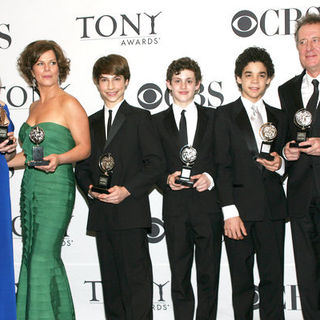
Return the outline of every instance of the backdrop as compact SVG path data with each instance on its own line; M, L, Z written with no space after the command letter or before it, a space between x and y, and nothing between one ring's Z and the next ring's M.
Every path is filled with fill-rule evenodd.
M0 13L0 75L2 82L0 99L7 102L18 133L20 126L27 119L29 105L37 97L18 74L16 67L16 59L25 46L32 41L40 39L51 39L60 44L71 61L71 74L62 86L79 100L89 115L102 108L102 102L91 78L92 66L98 57L112 53L124 55L128 59L132 76L126 95L129 103L156 113L168 107L169 99L165 84L166 69L173 59L188 56L198 61L203 73L203 82L200 93L196 98L199 103L209 107L217 107L236 99L239 95L234 78L234 60L246 48L253 45L266 48L275 63L275 77L264 98L269 104L279 107L277 89L279 85L302 71L293 37L295 21L307 12L320 12L319 2L312 0L278 0L260 1L244 0L236 2L229 0L215 2L202 0L194 1L165 0L159 1L128 1L89 0L49 1L31 0L25 1L11 0L2 3ZM78 192L72 219L63 243L62 253L70 281L78 320L92 319L103 320L104 316L100 277L94 238L86 235L87 206ZM170 274L161 216L162 198L156 190L150 194L153 222L153 232L149 239L154 272L154 291L153 306L155 319L174 319L170 291ZM287 225L284 294L286 319L301 319L300 301L296 281L290 231ZM16 277L17 282L21 255L21 235L19 209L20 186L23 170L12 172L11 187ZM231 300L231 289L227 259L223 247L219 297L218 319L233 319ZM255 319L258 319L259 296L257 291L255 298ZM256 285L260 281L256 274Z

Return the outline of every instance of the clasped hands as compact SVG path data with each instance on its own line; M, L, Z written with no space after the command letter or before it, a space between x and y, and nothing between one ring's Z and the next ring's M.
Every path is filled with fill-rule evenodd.
M190 179L198 180L194 183L193 187L199 192L202 192L206 190L210 187L210 181L207 175L203 173L191 176ZM185 189L189 189L190 187L175 183L175 178L181 175L181 171L175 171L175 172L167 176L167 183L171 189L175 191Z
M295 142L294 140L290 141L285 145L284 152L286 159L290 161L294 161L299 159L301 152L310 155L316 156L320 156L320 138L312 137L306 140L306 141L298 143L300 147L302 147L306 146L310 146L311 147L301 148L290 147L290 143Z
M103 202L115 204L119 204L121 202L130 195L130 192L123 186L114 186L108 189L109 194L99 193L91 191L91 189L93 185L91 185L90 184L88 193L94 198Z
M271 161L261 158L257 158L256 161L263 165L266 169L273 172L279 170L281 167L282 162L282 158L279 156L277 152L273 152L269 154L275 158Z
M9 132L7 135L8 135L8 139L4 140L1 144L0 142L0 152L3 153L10 153L14 152L17 146L17 142L13 132ZM8 144L10 140L12 140L12 144Z

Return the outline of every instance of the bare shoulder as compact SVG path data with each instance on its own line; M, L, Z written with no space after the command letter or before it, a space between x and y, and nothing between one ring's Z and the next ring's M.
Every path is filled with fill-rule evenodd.
M76 113L85 113L85 111L84 109L78 100L73 96L67 93L63 93L60 98L59 101L60 106L61 106L66 114L72 114L74 115Z
M3 106L6 104L1 100L0 101L0 105Z

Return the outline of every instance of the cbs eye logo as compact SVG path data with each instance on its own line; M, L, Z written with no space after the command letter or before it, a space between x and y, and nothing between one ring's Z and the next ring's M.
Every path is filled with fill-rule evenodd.
M163 226L163 221L157 218L152 217L152 227L151 234L148 234L148 242L151 243L157 243L161 241L162 241L165 236L165 234Z
M163 94L161 89L160 88L160 87L153 83L145 83L139 90L137 94L137 98L140 105L144 108L150 110L157 108L161 103L163 99L163 95L165 96L166 103L169 105L169 93L166 89L164 94Z
M245 10L243 10L239 12L233 17L231 25L234 32L234 33L240 37L248 37L254 34L258 27L258 20L256 16L251 11Z

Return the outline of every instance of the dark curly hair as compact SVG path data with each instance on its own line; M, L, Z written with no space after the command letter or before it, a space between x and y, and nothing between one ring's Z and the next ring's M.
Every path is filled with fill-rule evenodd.
M295 32L294 34L296 43L298 43L298 33L301 27L305 25L312 24L320 24L320 15L318 14L313 13L311 14L307 14L297 21Z
M185 57L172 61L167 70L166 80L171 82L172 80L173 75L179 75L181 71L186 69L189 70L193 71L195 75L196 83L199 83L202 79L201 71L199 66L197 62L188 57Z
M38 60L42 54L48 51L52 50L56 57L59 70L59 76L60 82L64 82L66 79L70 71L70 60L66 58L61 48L55 41L49 40L39 40L31 43L27 45L20 55L17 61L18 70L19 70L21 74L28 84L32 85L33 76L32 73L32 68Z
M273 63L271 58L267 51L263 48L255 47L250 47L246 49L240 54L236 60L235 65L235 77L241 77L244 69L250 62L259 62L263 63L267 70L267 74L268 78L272 78L274 76L274 72L275 72ZM242 88L241 84L237 83L238 86L241 91Z
M110 54L110 55L99 58L94 64L92 74L94 83L97 84L99 83L99 79L102 74L106 74L119 76L121 75L123 76L125 80L130 80L130 71L127 59L120 55L114 54Z

